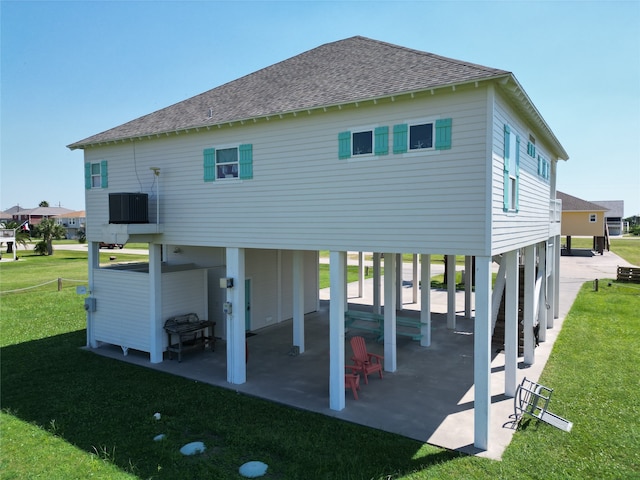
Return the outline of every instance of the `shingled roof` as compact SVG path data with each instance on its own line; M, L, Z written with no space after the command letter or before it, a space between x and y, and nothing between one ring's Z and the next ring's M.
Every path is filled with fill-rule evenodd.
M221 124L345 104L359 101L375 99L451 85L460 84L511 75L506 71L460 61L359 36L323 45L173 105L67 146L72 149L98 144Z
M483 66L391 44L359 36L355 36L318 47L183 101L69 145L73 149L160 135L177 133L226 124L339 106L488 80L499 80L507 96L518 105L518 109L544 132L559 158L567 159L568 155L513 75L507 71Z
M597 204L567 194L559 191L557 191L555 197L562 200L562 211L588 211L592 212L597 211L606 211L607 208Z

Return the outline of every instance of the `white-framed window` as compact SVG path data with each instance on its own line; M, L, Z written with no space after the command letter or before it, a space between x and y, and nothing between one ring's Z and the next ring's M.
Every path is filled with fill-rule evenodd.
M92 188L99 188L101 185L101 174L100 163L95 163L91 164L91 184Z
M426 122L424 123L409 124L408 129L409 142L408 143L409 151L415 150L430 149L434 148L434 122Z
M239 166L238 147L229 147L227 148L217 148L215 152L216 158L216 179L221 179L238 178Z
M99 162L85 163L85 188L88 190L98 188L108 188L108 180L107 161L103 160Z
M365 155L371 155L373 152L373 129L352 132L352 156Z
M347 160L351 158L380 156L389 154L388 140L389 141L389 126L378 126L376 127L358 127L348 131L339 132L338 137L338 159Z
M212 182L219 180L233 179L248 180L253 178L253 144L242 144L240 145L225 145L218 147L205 148L203 152L204 182Z
M594 213L589 215L589 222L592 223L596 223L597 221L597 214Z

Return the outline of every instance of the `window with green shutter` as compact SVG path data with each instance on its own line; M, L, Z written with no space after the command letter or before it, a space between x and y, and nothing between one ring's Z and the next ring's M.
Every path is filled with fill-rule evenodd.
M509 176L510 160L510 129L509 125L504 124L504 147L503 162L504 160L503 169L504 176L503 187L503 210L507 212L510 208L509 183L510 175Z
M418 121L411 123L394 125L393 130L393 154L400 154L410 152L429 150L445 150L451 148L452 134L452 118L446 118L433 121Z
M219 146L215 148L207 148L203 150L203 178L205 182L213 182L218 180L239 179L253 179L253 148L252 144L243 144L238 146Z
M519 186L520 164L520 137L512 131L510 125L504 124L504 164L503 169L504 173L503 190L503 210L506 211L518 212L519 208Z
M85 189L106 188L108 187L108 161L104 160L94 163L85 163Z

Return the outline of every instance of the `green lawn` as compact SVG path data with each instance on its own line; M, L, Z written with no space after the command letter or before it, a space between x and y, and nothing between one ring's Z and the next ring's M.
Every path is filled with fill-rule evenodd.
M258 399L223 389L101 357L81 349L85 342L83 297L76 294L74 282L64 282L60 292L54 284L0 296L0 406L0 479L85 479L187 479L196 478L239 479L238 467L248 460L260 460L270 465L266 480L301 479L513 479L584 478L613 479L640 478L640 402L637 354L640 350L640 285L607 283L595 293L590 283L585 285L565 322L540 382L555 388L550 409L575 423L571 434L528 420L515 435L501 462L458 454L394 435ZM21 256L21 261L0 263L0 293L61 277L86 280L86 253L57 251L53 257ZM208 445L205 455L185 458L178 453L180 445L200 439ZM167 433L166 441L151 441L157 433ZM160 422L153 419L154 412L163 412Z

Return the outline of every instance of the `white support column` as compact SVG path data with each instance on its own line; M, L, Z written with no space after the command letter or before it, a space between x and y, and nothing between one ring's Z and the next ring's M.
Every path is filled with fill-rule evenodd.
M554 276L554 296L555 300L554 305L553 319L558 318L559 316L559 309L560 287L560 263L561 249L560 245L561 237L556 235L554 244L556 245L555 253ZM553 324L549 326L553 327Z
M245 250L241 248L226 248L227 277L233 279L233 288L227 289L226 299L231 305L232 313L226 315L227 346L227 381L232 384L244 384L246 380L246 361L245 304Z
M547 295L549 307L547 314L547 328L553 328L554 324L554 314L557 301L555 294L555 250L560 247L556 242L556 237L549 238L549 247L547 257L547 263L549 267L549 274L547 288Z
M472 305L472 298L473 276L473 256L465 256L465 318L471 319Z
M538 308L539 336L539 341L542 342L546 341L547 319L547 286L546 263L546 255L547 247L546 242L539 244L538 250L539 264L539 270L541 274L541 286L540 290Z
M364 255L362 251L358 251L358 297L361 298L363 297L364 287L365 276Z
M456 329L456 289L455 291L456 283L456 259L455 255L448 255L446 261L447 275L448 273L447 284L447 328L452 329Z
M418 274L418 255L413 253L412 266L413 264L412 273L412 302L417 305L418 300L418 296L419 290L418 285L419 281Z
M499 267L492 293L492 313L491 320L492 330L495 326L495 325L499 311L502 296L504 292L506 280L506 263L503 258Z
M535 362L534 349L535 347L533 333L534 314L535 306L535 260L536 250L535 245L530 245L525 247L524 290L524 305L523 309L524 323L524 363L530 365Z
M345 303L345 309L347 308L349 295L348 294L348 254L350 252L345 252L345 255L344 255L342 260L343 264L343 272L344 276L343 281L344 295L346 300Z
M397 367L396 348L396 311L394 307L396 304L396 256L391 253L384 253L384 260L384 335L384 370L390 372L395 372Z
M513 250L503 255L502 261L505 265L506 271L505 312L505 393L506 397L514 397L517 386L517 381L518 337L518 319L519 285L518 250Z
M402 287L403 271L403 267L402 254L396 254L396 268L395 272L396 298L396 310L403 310L403 291ZM384 305L388 305L386 301Z
M345 281L345 266L346 252L340 251L330 251L330 330L329 334L330 348L330 376L329 381L330 409L339 411L345 408L344 366L345 362L345 347L344 320L345 306L347 302L344 285Z
M427 347L431 345L431 300L430 296L431 256L427 254L421 254L421 295L420 320L422 324L421 329L421 336L420 344Z
M377 314L381 314L381 290L380 286L381 284L381 272L380 274L381 257L380 253L375 253L374 251L373 258L373 311Z
M305 336L304 313L304 273L303 252L296 249L293 253L293 345L299 347L299 353L305 352Z
M476 289L475 293L476 301L476 311L474 327L474 447L487 451L489 443L489 433L491 402L491 331L490 327L491 301L491 256L485 257L476 257Z
M162 256L162 246L158 244L149 244L149 314L150 328L149 332L150 346L150 363L159 363L163 361L163 344L164 334L162 322L162 308L161 304L162 292L161 264Z
M94 270L99 268L99 242L89 242L88 247L88 291L89 297L94 298ZM87 346L93 348L97 348L97 343L95 339L94 320L94 312L88 311L86 316L87 322L86 336L87 338ZM14 251L17 250L17 244L16 247Z

